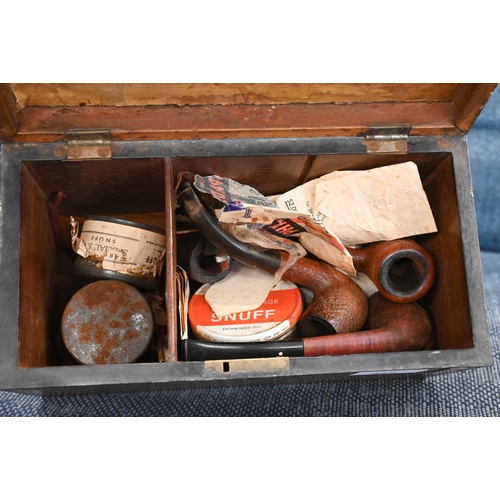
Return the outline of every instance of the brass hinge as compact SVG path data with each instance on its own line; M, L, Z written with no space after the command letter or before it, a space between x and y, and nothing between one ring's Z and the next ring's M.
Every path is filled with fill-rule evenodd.
M365 144L369 153L386 153L390 152L397 153L408 153L408 136L412 126L406 125L398 125L400 126L386 127L370 127L365 137Z
M111 138L109 130L68 130L65 135L67 144L67 160L108 159L112 157Z

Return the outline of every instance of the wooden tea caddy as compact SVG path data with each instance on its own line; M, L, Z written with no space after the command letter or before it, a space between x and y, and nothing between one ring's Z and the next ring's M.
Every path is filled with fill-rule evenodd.
M384 375L482 367L492 363L466 135L497 84L0 84L0 303L3 311L0 338L0 390L49 395L72 393L149 390L204 385L297 382L366 375ZM435 349L427 351L301 358L272 358L188 362L181 360L175 278L177 245L174 212L174 187L176 174L182 171L227 176L267 194L278 194L333 170L371 168L407 161L416 162L439 232L414 238L434 257L437 275L432 289L420 302L431 318L436 337ZM51 203L59 190L65 194L58 211L59 226L65 230L70 214L81 219L90 214L114 216L165 227L168 245L164 273L168 332L163 359L120 365L71 365L62 360L59 342L60 311L80 283L71 273L71 254L57 245L49 215Z

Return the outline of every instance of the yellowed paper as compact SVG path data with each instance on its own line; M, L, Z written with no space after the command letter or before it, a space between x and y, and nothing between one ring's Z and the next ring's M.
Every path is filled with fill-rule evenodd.
M212 285L205 294L205 299L210 306L217 317L223 317L232 314L254 310L263 304L275 284L274 276L268 273L234 262L229 274L222 280Z
M412 161L364 171L341 172L331 174L329 179L317 184L316 189L314 210L325 215L325 223L347 246L371 242L396 239L438 231L422 185L416 164Z
M314 209L315 203L316 185L329 179L332 176L341 176L344 172L340 171L338 172L333 172L307 182L283 194L272 197L272 201L278 205L278 207L295 212L301 212L308 213L318 221L323 222L325 216Z
M395 239L438 231L419 176L417 166L413 161L362 171L335 171L310 181L273 199L279 207L301 212L307 211L317 220L323 223L328 230L339 238L345 246Z
M156 325L163 326L167 326L167 315L163 303L163 298L153 293L142 293L148 302L151 308L154 317L154 321Z
M350 276L356 276L356 272L351 255L342 252L332 245L321 238L310 233L301 233L299 236L299 240L303 247L311 253L323 260L347 273Z
M161 271L166 247L166 240L164 235L142 229L109 222L101 221L86 220L83 225L80 237L78 237L78 224L72 216L70 219L72 243L73 250L82 257L98 261L103 269L142 275L152 274L154 276Z
M190 294L190 289L188 276L185 270L181 267L177 265L176 276L176 284L179 315L180 333L181 339L184 340L188 338L188 306Z
M230 224L264 224L264 230L286 237L294 236L300 238L300 235L306 232L316 236L318 238L324 240L325 244L333 247L332 252L336 251L343 254L345 258L337 260L342 269L351 274L353 266L352 258L340 239L320 222L307 212L303 212L293 211L286 209L246 204L242 203L237 209L227 210L218 210L216 213L220 222Z

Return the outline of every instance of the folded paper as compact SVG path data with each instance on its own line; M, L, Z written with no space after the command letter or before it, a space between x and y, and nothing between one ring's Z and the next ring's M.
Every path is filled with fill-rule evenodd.
M415 162L406 162L397 164L360 171L343 171L333 172L301 186L280 196L275 202L282 208L296 207L298 211L306 210L319 220L347 246L396 239L435 232L437 228Z

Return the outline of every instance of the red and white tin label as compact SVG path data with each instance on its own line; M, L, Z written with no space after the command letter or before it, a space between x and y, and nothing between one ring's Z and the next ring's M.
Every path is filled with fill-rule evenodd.
M190 301L188 310L190 326L197 337L205 341L224 342L244 342L276 340L287 336L292 331L301 315L303 307L301 294L296 285L284 280L280 280L268 295L264 303L256 309L232 314L222 317L217 317L205 298L205 293L211 285L203 285L193 296Z

